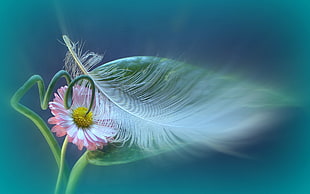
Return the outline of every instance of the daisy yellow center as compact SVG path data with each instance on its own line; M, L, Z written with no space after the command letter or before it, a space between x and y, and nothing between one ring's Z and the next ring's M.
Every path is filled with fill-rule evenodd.
M73 120L76 125L80 128L85 129L90 127L93 123L93 115L91 111L90 110L88 114L87 111L89 110L85 107L79 107L75 109L74 108L72 115Z

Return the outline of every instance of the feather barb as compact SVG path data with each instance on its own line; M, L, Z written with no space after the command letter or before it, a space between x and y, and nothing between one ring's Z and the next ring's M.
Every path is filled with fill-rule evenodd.
M73 48L74 46L73 47L71 40L67 37L69 36L64 35L62 36L65 43L68 49L74 60L79 67L82 72L86 75L88 75L88 72L87 71L80 60L79 59L75 52Z

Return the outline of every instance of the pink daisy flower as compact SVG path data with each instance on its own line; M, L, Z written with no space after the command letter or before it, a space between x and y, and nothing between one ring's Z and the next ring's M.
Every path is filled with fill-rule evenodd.
M108 100L96 92L96 96L92 107L89 113L86 116L91 99L91 90L87 87L77 85L73 87L72 105L68 110L64 106L64 97L67 89L67 85L58 89L53 101L49 103L49 107L54 117L51 117L48 121L49 124L54 124L51 130L59 137L67 135L68 137L68 141L73 143L77 145L78 149L81 150L85 146L89 150L95 150L102 147L113 140L113 137L116 135L117 131L115 124L109 117L108 111L105 110L106 102Z

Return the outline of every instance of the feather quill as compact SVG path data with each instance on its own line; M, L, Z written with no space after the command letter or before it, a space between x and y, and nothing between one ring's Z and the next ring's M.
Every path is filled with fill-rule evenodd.
M77 43L73 43L65 34L63 38L68 50L65 60L65 67L74 77L81 74L87 75L94 81L96 88L106 99L106 106L109 112L109 117L116 122L119 129L119 132L114 141L127 142L131 145L135 145L146 150L164 149L168 147L174 148L180 145L197 143L204 144L221 150L226 149L227 142L235 141L252 133L261 126L272 122L275 118L275 108L287 104L287 99L273 91L214 72L210 72L205 69L169 59L149 56L140 56L124 58L106 63L94 68L93 67L99 64L103 57L92 52L87 52L83 54Z

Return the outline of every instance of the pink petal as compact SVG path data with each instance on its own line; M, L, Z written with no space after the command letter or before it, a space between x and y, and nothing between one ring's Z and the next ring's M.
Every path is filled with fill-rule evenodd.
M56 124L60 121L55 117L52 117L48 119L48 123L51 124Z
M86 148L87 147L90 145L88 144L92 142L89 142L85 136L85 135L84 133L83 144Z
M95 142L100 140L90 131L87 131L87 133L85 133L85 135L89 140L90 141Z
M73 137L71 138L75 138L78 131L77 127L73 125L74 126L69 127L67 130L68 136Z
M65 136L67 134L66 131L58 131L57 133L56 131L56 136L59 137Z
M52 127L51 131L56 133L56 136L60 137L66 135L66 129L58 125L54 125L56 126Z
M97 148L96 144L94 143L90 143L92 144L88 144L90 145L86 148L89 150L96 150Z
M77 144L78 140L77 136L74 136L72 142L73 144Z
M64 128L58 125L54 125L56 126L53 126L51 130L52 132L56 132L60 130L64 130Z
M72 142L73 140L73 138L68 135L67 138L68 136L68 142Z
M62 127L69 129L68 128L75 125L73 121L71 120L64 120L59 123Z
M83 139L85 138L84 133L82 129L79 129L77 133L77 135L78 139L84 140Z
M61 101L63 102L56 102L54 101L49 103L49 108L54 110L58 110L63 112L66 113L69 111L67 110L66 110L63 103L65 102Z
M78 139L76 145L77 145L79 150L82 150L84 145L83 144L83 140Z
M68 87L66 86L62 86L64 87L59 88L57 91L59 95L59 97L63 100L65 95L65 91L66 92Z
M54 101L53 99L54 102L62 104L63 100L64 99L60 99L62 98L56 93L54 95Z

